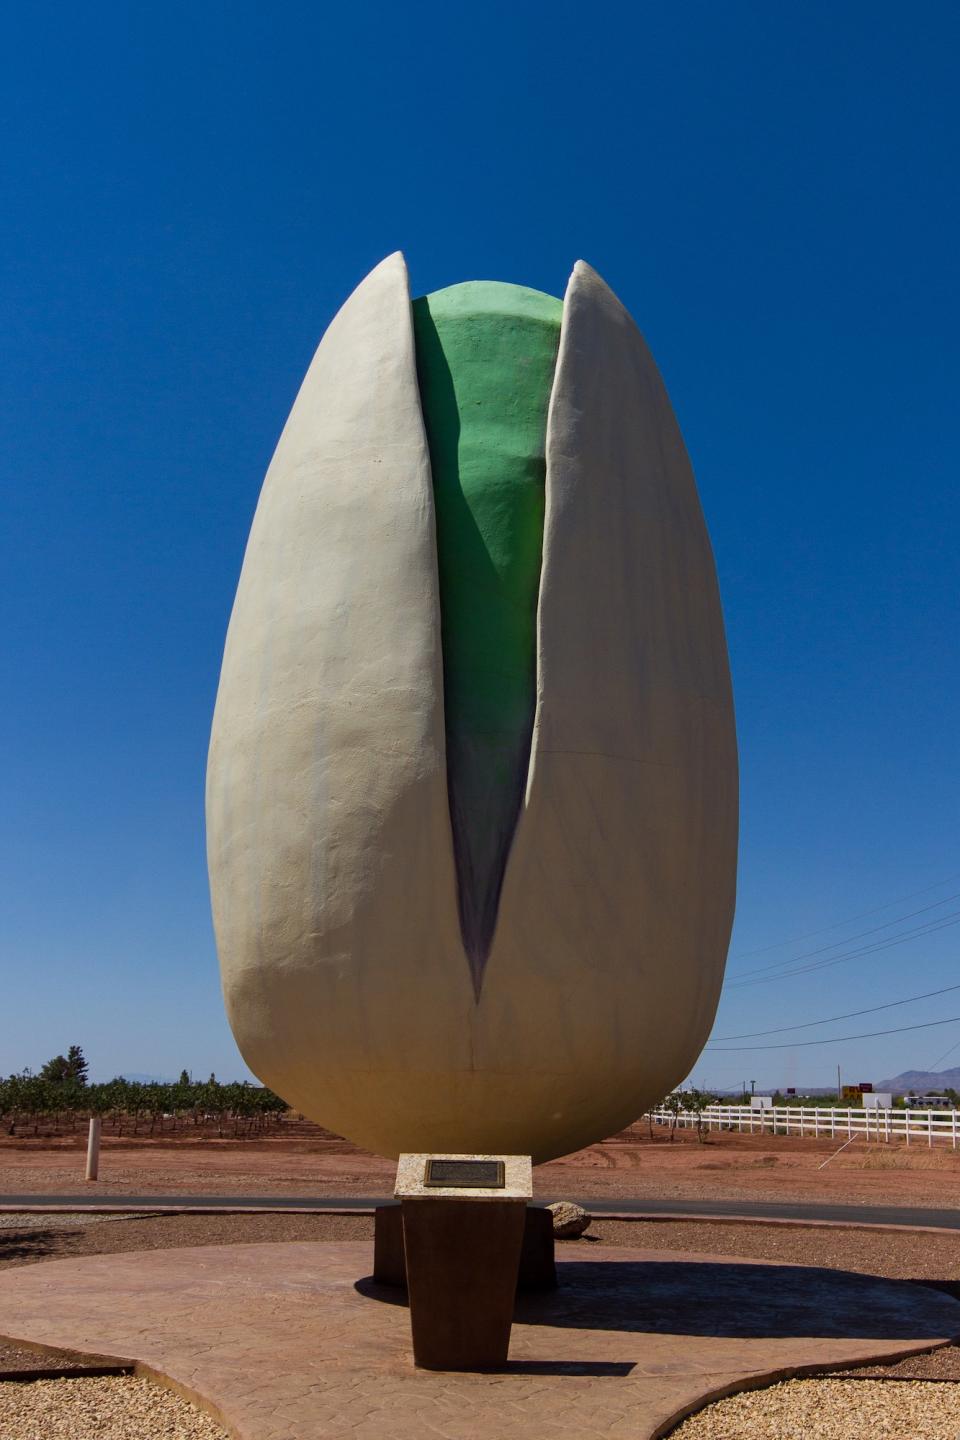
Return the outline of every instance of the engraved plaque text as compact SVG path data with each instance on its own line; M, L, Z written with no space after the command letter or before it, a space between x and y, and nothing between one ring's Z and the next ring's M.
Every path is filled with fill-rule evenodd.
M476 1189L502 1189L505 1185L505 1170L503 1160L468 1160L429 1158L424 1184L429 1187Z

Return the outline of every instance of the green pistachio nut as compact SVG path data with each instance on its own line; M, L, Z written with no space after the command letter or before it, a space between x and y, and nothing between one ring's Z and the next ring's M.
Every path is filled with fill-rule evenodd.
M536 616L543 536L546 423L559 339L562 302L541 292L495 282L468 282L416 300L412 306L419 386L429 448L436 515L448 786L463 941L478 989L492 941L505 867L526 784L536 688Z

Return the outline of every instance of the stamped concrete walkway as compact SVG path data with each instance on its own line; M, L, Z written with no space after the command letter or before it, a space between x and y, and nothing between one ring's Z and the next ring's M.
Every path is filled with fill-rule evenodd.
M0 1336L25 1342L133 1360L215 1412L239 1440L437 1440L543 1440L655 1437L707 1398L796 1371L902 1355L960 1335L960 1302L911 1284L806 1267L760 1264L717 1257L589 1246L560 1261L561 1290L520 1303L507 1368L492 1374L418 1372L411 1364L408 1312L396 1293L360 1280L372 1267L368 1244L300 1242L137 1252L60 1261L6 1270L0 1277Z

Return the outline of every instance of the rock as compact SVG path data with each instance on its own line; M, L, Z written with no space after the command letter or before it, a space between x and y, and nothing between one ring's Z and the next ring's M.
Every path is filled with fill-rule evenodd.
M592 1222L592 1216L586 1210L572 1202L560 1201L546 1207L553 1215L553 1230L555 1238L568 1239L577 1238L583 1234Z

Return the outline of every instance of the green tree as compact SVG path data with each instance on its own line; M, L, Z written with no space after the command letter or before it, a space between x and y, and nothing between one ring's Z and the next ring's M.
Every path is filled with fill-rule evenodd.
M88 1066L81 1047L77 1045L71 1045L66 1056L60 1054L47 1061L42 1067L39 1075L40 1079L53 1084L62 1084L73 1082L86 1086Z
M88 1065L81 1047L77 1045L71 1045L66 1056L66 1074L64 1078L68 1081L72 1081L81 1086L86 1086L88 1082Z
M662 1107L670 1116L669 1137L673 1143L680 1115L684 1108L683 1100L679 1093L673 1092L665 1097L662 1103Z
M714 1097L708 1093L694 1088L681 1094L679 1098L683 1109L695 1116L696 1132L699 1143L705 1143L704 1118L704 1113L707 1107L714 1103Z

